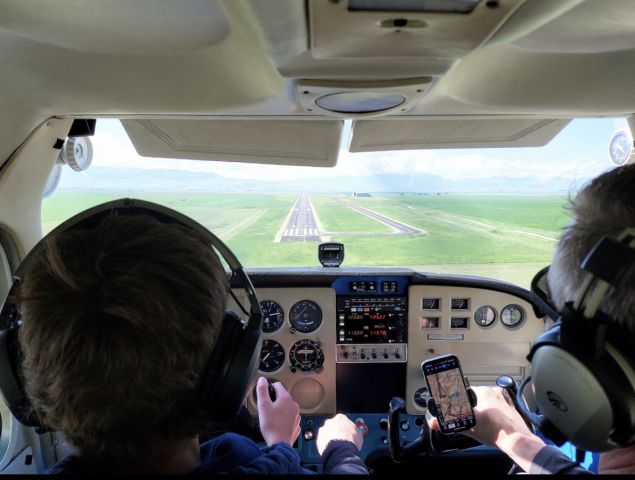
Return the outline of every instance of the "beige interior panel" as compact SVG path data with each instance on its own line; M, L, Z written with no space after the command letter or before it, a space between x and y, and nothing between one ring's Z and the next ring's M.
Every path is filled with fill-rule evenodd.
M508 115L541 118L570 118L588 116L626 116L635 112L635 89L631 88L635 72L635 48L632 0L499 0L499 8L490 8L481 0L472 14L430 14L348 12L347 1L314 0L306 2L251 0L185 0L178 2L142 0L133 3L120 0L82 2L63 0L0 0L0 56L2 60L0 102L4 114L0 122L0 162L4 162L40 123L53 116L170 117L262 117L291 116L324 118L322 111L305 112L298 100L295 80L361 81L402 80L433 75L432 88L404 114L419 117ZM410 27L386 28L392 18L414 19Z
M2 60L0 102L4 113L0 123L0 162L4 161L37 124L52 116L85 116L93 114L191 114L207 114L214 109L258 103L281 94L285 84L267 53L266 44L251 10L241 0L163 2L158 6L152 1L135 2L117 1L117 9L134 10L123 23L128 29L122 37L105 40L104 35L121 27L105 20L115 14L98 17L103 26L95 26L95 12L101 11L102 2L0 0L0 15L5 22L0 30L0 56ZM83 32L71 38L62 33L46 35L46 40L32 37L38 29L46 30L48 18L57 9L65 10L71 3L76 11L66 20L74 25L73 30ZM34 2L45 18L36 27L26 26L36 23L17 14L6 17L4 11L19 12ZM212 2L222 7L222 16L208 17ZM217 33L211 30L220 22L229 24L229 31ZM103 48L104 52L82 51L82 45ZM163 17L177 19L158 26L154 22ZM168 10L161 14L153 11L165 5ZM179 22L178 36L186 40L173 38ZM25 29L34 33L29 37L22 34ZM206 47L188 48L206 43ZM155 25L151 32L147 32L150 24ZM138 25L143 32L135 33ZM107 47L113 41L113 50Z
M42 194L51 170L61 151L54 148L58 138L65 139L72 123L71 119L50 119L40 126L14 154L0 172L0 224L11 236L14 240L22 258L42 237L41 210Z
M426 385L421 369L422 362L440 355L452 353L458 356L465 375L469 378L471 385L493 385L498 375L507 374L519 379L525 375L528 364L526 358L532 342L543 330L543 321L535 316L530 304L510 294L494 291L463 287L415 285L409 287L409 313L408 336L409 340L406 394L407 413L420 414L426 412L413 402L414 391ZM509 328L503 325L500 318L501 309L510 304L519 305L524 310L525 318L517 328ZM480 306L490 306L496 311L496 320L488 327L479 327L474 320L474 313ZM456 329L450 328L450 317L468 317L467 328ZM455 311L451 309L451 298L469 299L466 310ZM421 303L424 298L440 300L440 308L435 310L424 310ZM421 317L439 318L439 328L421 328ZM438 338L449 338L446 340L431 340L427 335L434 335ZM457 334L462 340L457 339Z
M353 124L349 151L354 152L364 152L388 150L404 150L428 148L481 148L504 147L524 147L543 146L551 140L568 124L570 120L536 119L491 118L489 119L437 119L377 120L355 120Z
M499 8L491 9L486 6L486 2L479 2L470 14L399 12L382 12L348 11L348 1L308 0L311 38L311 49L313 57L317 59L331 58L388 57L417 57L418 61L425 62L427 57L460 59L483 42L514 9L521 4L523 0L500 0ZM395 27L392 20L396 18L408 20L408 25L401 27Z
M121 121L137 152L142 156L259 163L283 164L328 167L336 165L343 125L343 120L302 122L271 120L123 120Z
M229 33L229 24L218 1L212 0L180 0L176 2L169 0L103 0L88 2L67 1L57 3L54 8L45 8L51 3L46 0L32 0L25 2L2 2L2 14L0 18L0 28L12 31L26 38L71 50L98 53L117 53L126 55L144 53L171 52L204 48L222 41ZM143 17L137 14L144 10Z
M300 405L302 414L308 414L331 415L336 413L336 364L335 360L336 350L336 310L335 290L329 288L260 288L256 290L260 301L273 300L281 306L284 313L284 324L278 331L263 334L263 340L268 339L274 340L283 346L285 353L285 362L279 370L269 373L258 371L257 375L278 380L290 391L293 397ZM319 374L311 372L290 372L289 352L294 343L302 339L309 339L320 343L324 357L323 371ZM314 332L310 333L290 332L289 312L293 305L300 300L311 300L319 306L322 312L322 325ZM252 393L252 386L247 402L247 406L250 412L254 414L258 411Z

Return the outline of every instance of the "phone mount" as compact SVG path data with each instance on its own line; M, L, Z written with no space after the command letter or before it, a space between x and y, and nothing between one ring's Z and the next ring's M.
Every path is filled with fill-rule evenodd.
M430 429L427 422L424 422L419 438L409 443L402 442L400 431L401 413L405 413L405 402L403 398L393 397L389 403L388 422L388 444L390 456L394 462L401 463L414 456L422 454L428 455L475 447L481 445L478 441L459 433L447 435L435 430ZM427 389L424 395L429 414L436 417L438 413L437 405ZM476 395L469 385L468 377L465 377L465 383L470 405L474 408L477 404Z

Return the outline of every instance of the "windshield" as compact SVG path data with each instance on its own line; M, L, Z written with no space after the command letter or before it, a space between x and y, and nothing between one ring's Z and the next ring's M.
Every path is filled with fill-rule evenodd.
M353 154L342 148L336 168L319 168L138 157L119 120L99 120L92 142L94 150L92 165L81 173L64 166L56 192L43 200L42 217L44 234L80 210L114 198L129 197L151 200L183 212L206 226L227 243L246 267L318 266L317 249L320 242L333 241L345 244L344 266L373 266L406 267L429 272L480 275L504 280L526 287L535 272L550 262L561 230L569 223L568 201L585 182L613 166L608 159L608 142L614 131L626 128L625 119L573 120L552 142L540 148L427 150Z

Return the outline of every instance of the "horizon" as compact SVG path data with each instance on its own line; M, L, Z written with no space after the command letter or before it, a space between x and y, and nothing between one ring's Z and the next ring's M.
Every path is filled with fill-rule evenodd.
M221 186L224 193L231 191L236 193L260 190L268 184L282 186L285 192L345 193L349 192L392 193L511 194L566 194L576 190L584 183L614 166L608 160L608 142L613 132L624 128L626 119L575 119L544 147L425 150L409 150L352 154L341 148L337 165L333 167L306 167L144 157L138 155L119 121L115 119L100 119L97 124L96 133L92 138L94 153L91 167L80 174L64 167L58 191L71 191L84 190L145 191L149 192L218 190L219 185L201 186L189 189L177 183L187 177L201 184L219 177L227 182ZM351 188L329 188L333 183L352 179L358 185ZM411 181L424 176L441 184L412 186ZM118 170L120 174L116 180L100 179L97 174L106 172ZM141 176L134 185L127 185L126 172ZM351 125L347 124L341 143L347 143ZM386 184L382 180L400 180L400 186ZM476 183L473 189L465 185L470 182ZM169 173L173 176L167 179L161 176ZM139 184L153 181L154 185ZM300 186L296 189L291 188L294 183ZM524 187L523 182L533 183ZM244 187L251 182L251 188Z

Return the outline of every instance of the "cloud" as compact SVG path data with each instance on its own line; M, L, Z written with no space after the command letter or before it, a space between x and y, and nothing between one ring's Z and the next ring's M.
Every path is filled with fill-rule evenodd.
M606 142L602 135L594 139L586 138L580 133L568 135L575 140L573 147L555 140L547 146L539 148L435 150L396 151L363 153L352 153L341 149L337 166L330 168L288 166L140 157L136 152L119 121L115 120L100 120L93 140L94 148L93 165L133 168L183 170L199 172L208 172L234 178L273 181L291 181L299 179L321 178L325 179L342 176L369 176L381 173L406 175L431 174L454 180L471 179L475 180L494 177L508 177L512 178L531 177L546 181L551 178L558 177L577 179L591 178L610 167L606 159ZM608 120L612 129L623 128L624 119ZM574 122L562 132L568 131Z

